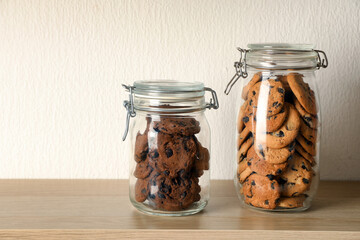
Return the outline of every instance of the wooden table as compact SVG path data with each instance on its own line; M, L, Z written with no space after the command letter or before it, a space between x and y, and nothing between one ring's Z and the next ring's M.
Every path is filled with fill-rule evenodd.
M0 239L75 239L118 239L122 238L161 239L226 239L344 239L360 239L360 182L321 182L317 197L308 211L299 213L265 213L242 208L235 192L232 181L212 181L211 199L209 204L203 212L196 215L185 217L165 217L149 216L141 213L134 209L128 199L128 182L124 180L0 180Z

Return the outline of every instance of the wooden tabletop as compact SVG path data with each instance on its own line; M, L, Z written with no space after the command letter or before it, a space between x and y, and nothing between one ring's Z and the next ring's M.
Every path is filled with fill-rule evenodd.
M232 181L212 181L210 202L203 212L192 216L182 217L162 217L145 215L133 208L128 198L128 182L124 180L0 180L0 239L76 239L108 239L133 238L150 239L186 239L190 237L200 239L298 239L306 238L317 239L360 239L360 182L321 182L318 193L311 208L305 212L295 213L266 213L242 208L235 192Z

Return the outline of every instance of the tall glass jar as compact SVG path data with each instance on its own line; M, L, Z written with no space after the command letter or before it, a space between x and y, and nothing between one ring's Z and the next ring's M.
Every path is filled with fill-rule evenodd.
M202 210L207 204L209 199L210 177L209 169L210 165L210 129L204 113L205 109L218 108L218 103L215 91L209 88L205 88L203 84L198 82L182 82L165 80L157 81L136 81L133 86L123 86L130 92L129 101L125 101L124 105L128 110L127 128L131 117L135 117L129 134L131 144L129 189L131 203L139 210L146 213L157 215L163 215L178 216L194 214ZM205 91L209 91L213 94L210 103L205 103ZM127 131L124 136L125 141Z
M225 92L227 95L236 81L241 77L245 78L237 100L236 153L235 184L238 195L244 205L252 208L273 211L299 211L308 209L317 190L319 179L320 116L318 94L314 72L321 67L327 67L327 59L325 53L318 50L313 50L313 45L301 44L249 44L247 50L238 48L241 54L240 61L235 63L236 73ZM325 59L321 59L321 53Z

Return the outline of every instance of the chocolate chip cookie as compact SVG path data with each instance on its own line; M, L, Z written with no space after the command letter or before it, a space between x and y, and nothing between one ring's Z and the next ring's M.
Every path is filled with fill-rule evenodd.
M314 144L314 143L310 141L305 138L300 134L301 135L298 135L296 139L298 143L302 146L303 149L311 155L313 156L316 155L316 144Z
M301 135L305 137L308 141L310 141L315 144L317 140L317 129L310 128L302 119L300 126L300 129Z
M179 171L184 170L187 172L189 172L193 165L196 157L197 149L197 145L192 136L185 136L165 134L159 132L156 137L157 141L152 145L152 141L149 141L149 155L151 164L155 166L157 172L163 173L173 177L177 175Z
M200 126L198 121L193 118L189 118L181 117L177 118L173 117L160 117L160 121L153 121L152 126L155 131L167 134L177 134L185 136L190 136L196 134L200 132Z
M285 208L296 208L303 207L303 204L306 198L306 195L303 194L295 197L284 197L280 198L278 205L278 207Z
M194 136L194 139L196 143L196 151L194 163L194 168L197 170L209 170L210 158L210 154L208 149L202 146L200 142Z
M242 133L240 132L242 131L244 127L244 123L243 118L244 118L246 109L247 109L248 101L245 101L241 107L240 108L238 115L237 125L238 133Z
M253 206L268 209L273 209L276 207L280 197L280 188L278 183L274 180L270 180L269 178L256 174L252 174L252 175L248 177L244 183L242 188L245 202Z
M295 147L296 151L303 157L313 166L317 163L316 162L313 156L304 150L302 146L298 143L297 143Z
M286 103L285 107L289 109L289 113L288 116L283 125L279 130L265 134L261 134L257 133L256 138L258 139L259 143L266 144L267 147L274 148L283 148L293 142L297 136L300 128L300 120L299 115L295 108L290 104ZM266 142L263 141L265 140Z
M138 202L143 202L147 199L149 192L148 184L148 180L142 179L137 179L135 186L135 200Z
M289 165L286 171L283 172L280 176L280 182L282 182L282 195L288 197L292 197L300 195L306 191L310 188L313 172L310 164L303 157L296 153L295 152L292 159L289 160Z
M248 153L247 157L248 165L252 171L262 176L265 176L271 179L275 178L273 177L279 175L285 170L287 166L287 162L286 161L280 164L272 164L263 159L263 158L259 157L257 153L255 152L254 147L251 147L248 152Z
M154 168L150 165L148 157L146 160L142 161L137 164L134 172L134 176L139 179L144 179L148 177L150 175Z
M253 138L252 136L250 137L243 143L238 151L237 155L238 163L244 159L245 158L249 148L252 146L253 142Z
M285 162L291 158L294 152L295 148L295 141L286 146L287 147L277 149L273 148L266 147L261 144L256 144L254 148L257 155L268 162L272 164L280 164Z
M248 96L249 101L246 113L249 114L252 112L256 112L256 115L272 116L278 113L282 110L284 102L285 90L280 80L276 79L271 79L267 80L264 80L255 84L249 91Z
M248 93L251 88L258 82L262 80L262 76L261 72L255 73L253 77L246 86L244 86L242 93L242 97L243 99L247 99Z
M247 115L244 115L242 122L254 133L257 131L266 132L273 132L277 130L281 127L285 120L288 114L287 110L289 109L285 107L284 107L280 110L280 112L276 114L271 116L267 116L266 118L262 117L258 118L256 116L256 112L253 112Z
M310 88L308 84L303 81L303 75L296 73L291 73L287 75L287 81L292 91L301 105L307 112L316 116L317 110L314 91Z
M310 128L316 129L318 125L318 122L317 115L313 115L307 112L301 105L297 99L294 99L294 105L296 109L299 113L301 117Z
M245 127L239 135L238 134L237 141L237 149L239 150L244 141L250 136L251 136L251 133L249 128Z
M138 162L144 161L147 157L148 151L149 151L148 146L148 135L147 137L148 131L146 131L142 134L141 135L139 131L137 134L135 144L135 155L134 153L135 161Z
M183 210L189 207L191 204L200 200L200 193L201 189L198 183L198 179L194 177L186 178L181 178L180 176L173 178L163 175L159 174L155 174L149 182L149 192L148 199L150 205L157 209L171 211L176 211Z

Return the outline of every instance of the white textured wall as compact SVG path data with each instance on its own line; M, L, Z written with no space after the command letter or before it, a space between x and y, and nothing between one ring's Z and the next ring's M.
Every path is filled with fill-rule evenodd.
M28 1L0 0L0 178L126 178L128 174L127 145L121 141L125 120L122 102L125 96L120 83L130 83L138 79L166 78L202 81L218 91L221 109L207 113L213 135L212 178L232 178L233 132L227 126L235 123L235 93L240 90L238 84L229 97L221 93L234 72L233 63L239 56L235 48L251 42L294 42L315 43L319 49L325 50L329 57L329 68L318 72L318 85L321 97L323 126L321 154L321 178L326 179L360 179L360 65L360 1L265 1L235 1L195 0L167 1Z

